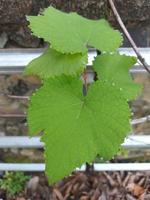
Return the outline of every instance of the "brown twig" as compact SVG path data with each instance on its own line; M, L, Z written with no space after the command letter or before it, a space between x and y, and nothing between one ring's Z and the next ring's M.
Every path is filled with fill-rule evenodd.
M86 96L87 94L88 87L87 82L88 74L86 70L85 69L82 75L83 83L83 96Z
M26 116L26 114L22 113L1 113L0 111L0 118L25 118Z
M117 21L126 37L130 43L136 54L138 59L144 67L149 74L150 74L150 69L148 65L145 60L140 53L136 45L128 31L125 26L115 6L113 0L108 0L108 1L110 5L114 15L115 15Z
M11 99L22 100L29 100L30 97L28 96L23 96L15 95L11 95L3 93L0 93L0 97L3 96L1 97L6 97Z
M9 98L14 99L25 100L29 100L29 96L25 96L11 95L5 95Z

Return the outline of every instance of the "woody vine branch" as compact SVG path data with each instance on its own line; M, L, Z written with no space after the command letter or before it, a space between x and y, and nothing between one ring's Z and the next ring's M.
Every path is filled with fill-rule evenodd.
M126 28L117 10L113 1L114 0L108 0L109 3L114 15L115 16L117 21L121 28L124 34L130 43L137 56L138 59L141 63L147 72L150 74L150 69L147 63L140 53L134 41Z

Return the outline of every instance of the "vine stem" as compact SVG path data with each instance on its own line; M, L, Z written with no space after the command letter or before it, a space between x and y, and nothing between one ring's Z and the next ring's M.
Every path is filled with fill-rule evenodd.
M117 21L126 37L130 43L136 54L138 59L144 67L149 74L150 74L150 70L149 66L146 62L145 60L140 53L134 41L126 28L117 10L113 1L114 0L108 0L109 3L113 12L114 16L115 16Z
M84 84L83 85L83 96L86 96L87 95L87 91L88 87L87 82L88 75L86 70L85 69L82 75L83 80Z

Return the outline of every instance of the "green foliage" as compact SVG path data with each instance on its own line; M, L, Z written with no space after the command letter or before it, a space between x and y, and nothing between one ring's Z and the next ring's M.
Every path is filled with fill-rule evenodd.
M43 81L43 85L31 98L28 111L28 123L30 135L33 136L43 132L42 139L45 145L46 172L49 178L49 182L53 183L70 174L72 170L86 162L92 162L98 154L106 161L116 154L123 140L130 130L129 120L130 118L130 110L127 103L127 99L133 99L137 94L140 86L133 84L128 72L130 67L137 61L134 57L124 56L119 55L116 51L120 44L122 39L119 32L112 29L105 20L92 21L84 18L75 13L67 14L50 7L44 11L43 15L38 16L28 17L31 29L36 36L43 37L46 41L50 42L50 46L43 55L30 63L26 70L26 74L34 74L40 76ZM96 57L93 66L98 76L98 80L88 87L88 91L86 97L82 93L83 84L79 78L79 73L84 72L87 59L87 44L101 50L102 55ZM108 52L104 54L103 50Z
M9 197L14 197L15 195L23 190L25 185L28 180L29 180L30 176L28 176L21 172L15 172L17 173L10 172L6 172L3 178L1 179L0 180L0 188L4 190L6 190L8 198Z
M43 38L50 43L52 48L60 52L65 53L83 53L87 52L87 45L94 47L102 51L113 51L117 49L121 44L122 40L121 34L117 31L113 30L109 25L107 21L103 19L101 20L91 20L84 18L79 15L75 13L71 13L69 14L59 11L52 7L49 7L44 11L42 15L37 16L31 16L27 18L30 23L30 27L34 35Z
M97 56L93 64L93 67L94 69L97 73L101 80L108 80L113 84L114 84L119 88L121 89L126 99L129 100L134 99L140 90L141 89L141 85L133 83L131 76L129 75L129 71L130 67L134 65L136 62L136 61L135 57L128 56L124 55L120 55L116 53L110 54L106 53L99 56Z
M60 76L61 74L72 75L78 74L82 72L86 67L87 59L87 54L83 55L81 53L73 54L63 54L56 51L52 49L48 48L44 53L44 54L32 61L31 62L28 66L25 72L26 75L37 75L41 78L43 79L56 76Z
M42 136L42 140L46 145L45 149L46 165L46 169L50 182L54 182L60 180L65 175L69 174L75 167L79 167L86 161L90 163L96 156L98 154L105 159L110 159L119 148L120 143L123 142L126 133L130 131L130 127L128 122L130 114L127 103L124 99L120 90L108 82L98 81L90 86L87 96L84 98L81 92L82 86L81 81L70 77L61 77L57 79L52 79L45 81L44 85L31 99L30 107L28 111L28 119L30 134L33 135L38 133L43 130L45 134ZM114 139L109 140L109 136Z

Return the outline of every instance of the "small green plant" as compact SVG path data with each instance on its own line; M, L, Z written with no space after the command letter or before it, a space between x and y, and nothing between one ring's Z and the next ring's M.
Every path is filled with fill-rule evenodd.
M14 197L15 195L23 190L25 185L28 180L29 180L30 176L25 175L23 172L6 172L2 179L0 179L0 188L6 191L7 192L7 196L10 197Z
M31 62L27 67L25 71L25 75L38 75L42 80L43 84L41 88L32 95L28 110L28 123L30 136L34 136L43 132L41 139L45 144L45 149L46 171L51 184L70 174L76 167L80 167L84 163L89 163L93 161L97 155L101 156L104 160L108 160L116 154L121 144L131 128L129 123L130 117L130 110L128 105L128 101L134 99L141 89L141 85L135 84L129 74L129 70L136 62L136 58L129 56L119 54L118 49L122 43L122 36L120 32L113 29L105 19L95 20L89 20L75 13L64 13L52 7L48 7L41 15L28 17L31 29L34 35L42 38L50 44L43 54ZM102 54L95 57L92 68L97 75L97 80L89 85L87 75L86 68L88 56L88 46L93 47L99 50ZM82 93L84 87L86 92Z

